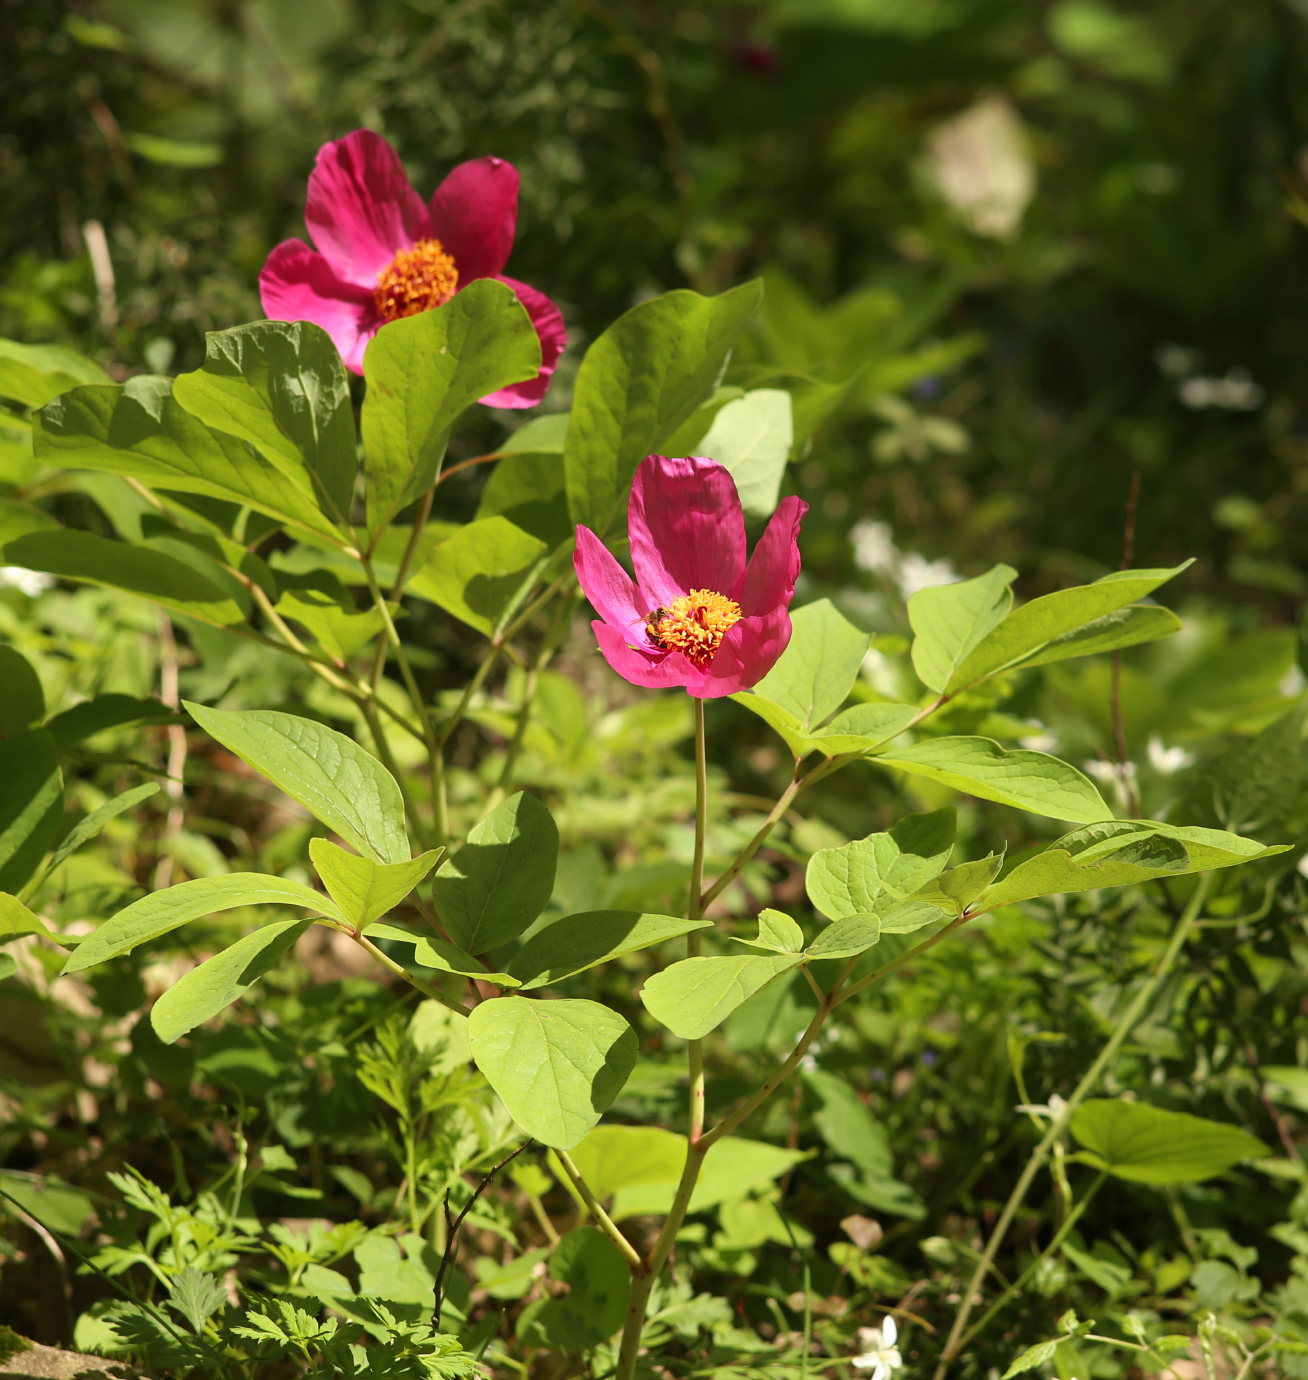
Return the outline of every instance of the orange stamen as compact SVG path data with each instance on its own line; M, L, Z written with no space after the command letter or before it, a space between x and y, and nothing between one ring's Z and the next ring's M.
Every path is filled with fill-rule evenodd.
M408 250L401 251L379 276L374 293L374 300L383 324L441 306L453 296L458 286L458 273L453 259L437 239L423 239Z
M717 592L700 589L675 599L668 607L654 610L646 619L650 639L662 649L679 651L701 670L711 662L725 634L742 616L742 610L736 602Z

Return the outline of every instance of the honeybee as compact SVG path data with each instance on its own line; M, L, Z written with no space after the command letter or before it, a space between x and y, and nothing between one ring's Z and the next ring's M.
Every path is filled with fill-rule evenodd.
M642 616L647 628L655 632L660 622L670 614L666 607L660 606Z

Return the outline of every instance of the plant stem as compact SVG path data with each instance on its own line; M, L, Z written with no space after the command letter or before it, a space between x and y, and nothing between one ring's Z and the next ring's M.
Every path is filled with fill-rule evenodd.
M424 995L462 1016L467 1016L467 1010L448 998L437 988L432 987L416 978L400 965L390 958L362 933L355 933L353 937L357 943L382 965L395 974L403 978Z
M643 1269L642 1258L622 1233L598 1201L566 1151L555 1148L554 1153L575 1189L604 1232L613 1242L633 1270Z
M707 774L704 700L696 698L695 703L695 742L696 776L695 837L688 901L687 919L693 924L701 921L704 909L702 898L705 843L707 824ZM694 1039L687 1042L689 1089L689 1139L692 1146L700 1140L704 1130L705 1104L705 1088L702 1040ZM688 959L700 956L700 930L692 930L686 935Z
M1062 1135L1076 1110L1095 1087L1140 1018L1181 951L1194 926L1211 884L1211 873L1201 875L1153 974L1136 995L1114 1033L1069 1098L1061 1114L1053 1121L1029 1159L1010 1196L968 1283L962 1293L962 1301L932 1380L943 1380L951 1363L958 1356L977 1291L988 1272L1017 1211L1058 1138Z
M434 488L425 494L420 502L391 592L391 602L399 603L431 511L434 494ZM369 682L374 691L379 683L383 672L386 658L387 639L383 636L379 641Z

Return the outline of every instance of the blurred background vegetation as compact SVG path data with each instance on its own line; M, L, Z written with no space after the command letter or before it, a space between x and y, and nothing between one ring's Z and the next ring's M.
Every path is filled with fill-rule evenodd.
M202 356L203 333L259 316L256 275L270 246L302 229L304 182L319 143L366 124L394 141L424 194L459 160L494 152L522 170L522 215L512 271L552 293L569 315L573 367L586 341L635 299L682 285L711 292L761 272L769 278L773 332L757 344L759 361L830 385L865 373L836 403L821 398L817 461L796 469L796 485L817 507L808 553L837 578L853 558L843 535L860 516L889 520L900 542L974 572L1001 558L1022 567L1028 590L1119 564L1131 476L1141 475L1135 553L1144 564L1201 556L1186 588L1288 621L1304 591L1304 535L1296 516L1308 483L1308 403L1300 361L1308 261L1303 227L1308 9L1300 0L1157 0L1114 9L1095 0L766 0L753 4L546 0L326 0L309 10L288 0L114 0L82 5L17 2L0 9L0 47L15 58L0 89L0 335L82 345L122 370L192 368ZM936 344L915 369L877 373L867 359ZM567 370L546 407L566 406Z

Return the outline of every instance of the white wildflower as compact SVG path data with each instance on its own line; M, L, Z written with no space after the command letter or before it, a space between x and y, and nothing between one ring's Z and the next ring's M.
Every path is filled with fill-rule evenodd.
M903 1363L897 1344L897 1329L893 1317L886 1315L880 1328L860 1328L857 1335L859 1344L865 1351L852 1359L852 1365L855 1370L870 1372L871 1380L891 1380L894 1371L900 1368Z
M1021 747L1029 750L1047 753L1055 752L1058 747L1058 737L1042 725L1038 731L1023 737L1018 740Z
M894 543L892 529L885 521L861 520L851 528L850 535L855 565L860 569L870 572L888 574L892 573L898 564L899 553Z
M1195 757L1180 746L1166 747L1158 734L1152 734L1148 740L1147 753L1151 766L1161 774L1169 775L1182 770L1194 764Z
M1022 122L1015 108L999 94L986 95L964 111L936 128L928 139L928 158L931 176L944 200L962 215L971 230L978 235L1004 239L1014 236L1035 191L1035 168Z
M906 553L902 560L897 580L902 597L906 600L913 594L923 589L950 584L958 581L962 578L947 560L929 561L915 553Z
M0 587L14 587L30 598L36 598L43 592L54 586L56 582L52 575L16 566L0 566Z

